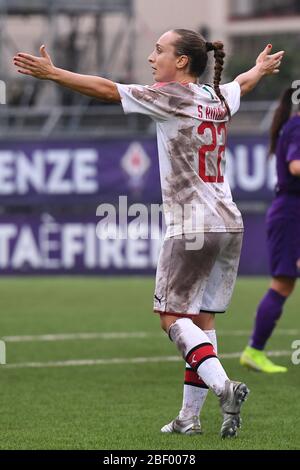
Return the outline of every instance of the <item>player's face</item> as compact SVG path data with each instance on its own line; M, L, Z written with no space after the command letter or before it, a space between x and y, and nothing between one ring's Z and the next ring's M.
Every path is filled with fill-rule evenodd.
M153 70L153 74L155 82L167 82L172 81L176 79L176 74L178 71L177 64L178 60L178 56L175 55L175 49L174 44L179 36L175 33L171 31L168 31L161 36L158 41L153 51L148 58L148 62L149 61Z

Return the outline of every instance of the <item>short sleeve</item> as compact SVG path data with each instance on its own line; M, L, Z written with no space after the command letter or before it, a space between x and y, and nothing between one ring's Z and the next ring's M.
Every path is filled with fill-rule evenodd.
M220 90L222 94L226 100L230 109L232 117L236 112L237 112L240 106L241 89L239 84L236 80L231 82L220 86Z
M147 115L156 121L167 121L171 115L167 97L162 93L154 88L148 86L136 85L127 85L116 83L121 99L121 103L125 114L136 113Z
M288 143L286 155L286 162L290 162L294 160L300 160L300 131L299 127L292 129L287 139Z

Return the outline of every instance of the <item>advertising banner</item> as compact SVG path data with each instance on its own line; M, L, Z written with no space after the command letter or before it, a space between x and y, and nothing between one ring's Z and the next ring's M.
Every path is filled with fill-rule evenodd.
M58 205L73 204L77 202L88 202L96 204L102 202L113 202L121 195L125 195L132 201L148 203L158 203L161 199L161 193L156 140L152 138L134 140L130 139L75 141L77 142L61 141L32 142L28 141L8 142L0 142L0 199L2 205ZM268 201L272 199L275 183L275 160L267 159L267 139L263 137L246 137L231 137L228 142L226 172L236 201Z
M154 274L161 240L149 238L138 240L126 239L104 240L97 237L97 221L96 211L99 204L118 204L120 196L127 198L129 204L139 203L148 204L161 204L161 192L156 140L152 138L133 140L129 138L76 141L34 141L0 142L0 205L5 209L15 206L21 209L0 217L0 274L33 274L37 273L54 274ZM267 140L264 136L254 137L230 137L227 149L227 174L236 202L271 202L275 184L275 160L267 159ZM244 214L245 236L240 268L241 274L265 274L268 268L265 240L264 214ZM156 229L162 233L161 224Z
M99 221L96 217L56 218L48 214L44 214L40 216L28 217L20 216L0 217L0 275L21 274L89 274L112 275L149 274L154 275L163 236L161 226L152 227L152 237L148 236L136 237L132 236L122 236L127 228L123 226L116 227L121 234L118 238L99 237L97 229ZM267 274L267 260L264 223L263 216L253 215L245 215L244 220L246 229L240 267L240 274Z

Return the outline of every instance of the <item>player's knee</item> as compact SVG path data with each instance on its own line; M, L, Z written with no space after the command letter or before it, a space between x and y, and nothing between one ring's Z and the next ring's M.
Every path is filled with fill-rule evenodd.
M168 331L168 324L164 315L160 315L160 324L162 329L166 332Z
M167 315L160 315L160 320L161 328L168 334L171 326L178 318L173 316Z
M276 291L283 296L287 297L291 295L295 287L296 281L296 279L292 278L287 278L281 277L283 278L274 278L272 281L271 288Z
M291 295L294 289L295 285L295 283L287 285L283 288L283 293L281 294L287 297Z
M205 330L210 330L215 329L215 314L201 313L200 314L194 317L193 319L193 323L197 325L200 329Z

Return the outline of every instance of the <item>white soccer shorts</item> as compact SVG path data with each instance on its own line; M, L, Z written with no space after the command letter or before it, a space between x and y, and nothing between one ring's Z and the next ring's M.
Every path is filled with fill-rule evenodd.
M154 311L158 313L184 316L192 316L197 315L201 312L208 313L225 313L231 299L237 275L243 236L241 232L234 233L218 232L202 234L204 238L203 247L197 250L187 250L187 240L185 236L180 239L173 238L165 239L163 243L158 262L156 277L156 283L154 299Z

